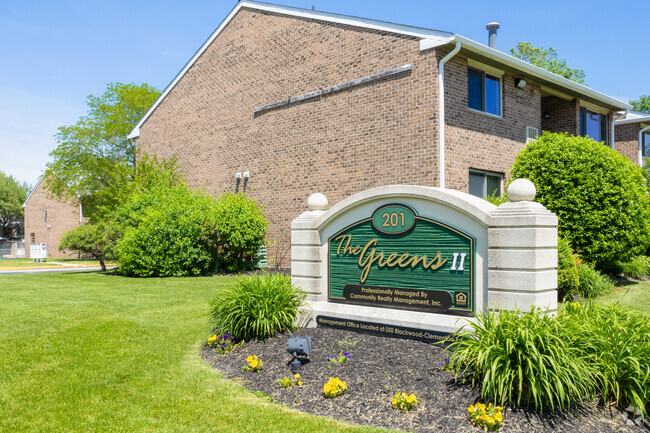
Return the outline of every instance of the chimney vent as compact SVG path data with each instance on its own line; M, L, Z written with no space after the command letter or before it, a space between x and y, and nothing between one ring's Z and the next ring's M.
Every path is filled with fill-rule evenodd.
M497 49L497 31L500 27L500 26L498 22L491 22L487 24L486 28L489 32L489 44L488 44L490 48Z

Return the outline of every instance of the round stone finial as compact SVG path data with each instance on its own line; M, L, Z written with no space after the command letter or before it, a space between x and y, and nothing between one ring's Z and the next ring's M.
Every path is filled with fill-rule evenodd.
M329 205L328 201L325 195L321 193L313 193L308 199L308 210L327 210Z
M513 181L509 186L507 190L508 197L511 201L515 202L520 201L533 201L536 195L536 188L534 184L529 180L524 178L520 178Z

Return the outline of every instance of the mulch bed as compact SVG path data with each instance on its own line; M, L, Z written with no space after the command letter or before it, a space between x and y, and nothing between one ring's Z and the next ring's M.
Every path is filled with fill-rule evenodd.
M309 362L299 370L304 386L284 389L276 382L286 376L292 378L287 362L291 359L285 348L289 334L260 342L252 341L224 355L216 353L205 345L201 350L201 356L228 378L236 380L248 389L271 396L273 400L300 411L353 423L418 432L478 432L482 431L471 424L467 415L467 407L479 400L480 390L468 384L456 384L452 373L440 369L435 366L445 358L441 347L413 340L389 338L327 328L300 329L294 335L312 337L312 355ZM563 415L547 413L541 414L532 411L507 407L504 411L504 432L629 432L650 431L647 423L642 427L627 425L621 413L615 408L606 408L587 403ZM398 392L415 393L422 403L413 410L405 414L390 407L391 397ZM338 377L347 383L348 391L338 398L330 399L323 397L323 385L330 377ZM264 363L261 373L241 372L248 355L257 355ZM352 357L348 363L333 365L328 360L329 356L349 352Z

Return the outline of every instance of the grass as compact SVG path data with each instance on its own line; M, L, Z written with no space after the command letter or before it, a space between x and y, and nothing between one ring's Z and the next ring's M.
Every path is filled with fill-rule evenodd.
M33 259L24 258L18 259L6 259L0 260L0 270L33 268L52 267L60 267L77 265L90 266L100 266L99 261L92 259L76 259L66 258L58 259L48 258L46 262L33 262ZM107 266L113 265L108 263L107 262Z
M640 313L650 316L650 281L629 281L617 285L612 293L596 298L596 303L602 305L610 305L618 303L623 309Z
M298 413L254 395L215 372L199 357L198 350L209 334L208 319L209 301L219 289L233 283L236 279L224 277L149 279L133 279L96 273L78 273L11 275L0 276L0 432L231 432L335 432L342 431L375 432L380 430L353 426L331 420Z

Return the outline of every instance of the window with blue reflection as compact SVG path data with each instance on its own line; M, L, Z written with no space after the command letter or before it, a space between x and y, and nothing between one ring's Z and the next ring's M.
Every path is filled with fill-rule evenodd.
M480 70L468 68L468 104L469 108L500 116L501 116L501 79L487 74Z
M592 112L583 107L580 110L580 135L583 136L588 137L598 142L607 140L607 121L606 123L607 115Z
M643 134L642 141L642 153L644 158L646 157L650 157L650 133L647 133L647 132Z

